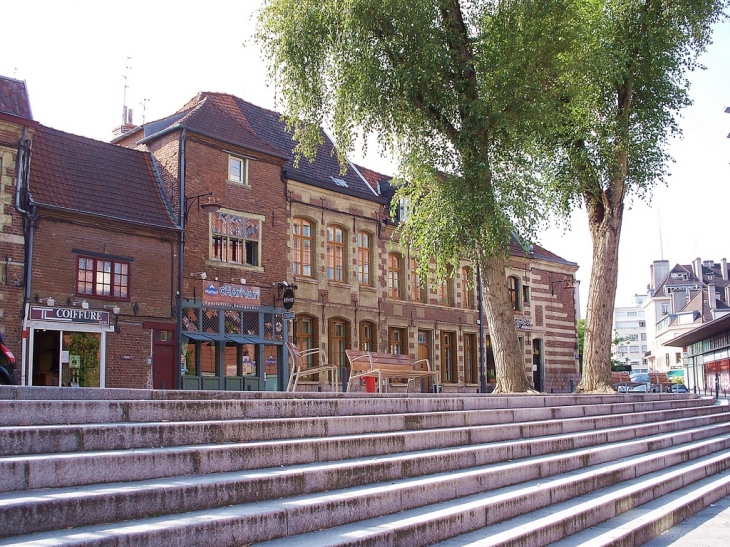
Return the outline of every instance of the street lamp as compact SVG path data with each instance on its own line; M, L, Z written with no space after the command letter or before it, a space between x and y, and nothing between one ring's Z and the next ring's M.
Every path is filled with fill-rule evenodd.
M487 393L487 382L485 366L484 332L483 294L482 289L482 281L480 267L480 263L477 261L477 280L478 302L479 326L480 354L480 362L479 366L480 370L480 393Z
M189 197L185 195L185 209L183 217L183 230L185 229L184 225L187 220L188 214L193 202L196 202L199 210L201 209L207 213L212 213L218 211L222 206L213 200L209 200L202 204L200 202L200 197L212 196L212 191L210 192Z
M575 285L572 277L568 277L566 278L554 281L550 280L551 288L551 293L554 297L555 295L554 289L556 284L564 283L566 289L575 289Z

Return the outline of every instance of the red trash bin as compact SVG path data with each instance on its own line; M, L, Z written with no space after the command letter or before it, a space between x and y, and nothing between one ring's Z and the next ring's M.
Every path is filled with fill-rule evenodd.
M364 379L367 394L368 393L375 393L376 391L376 378L373 376L365 376Z

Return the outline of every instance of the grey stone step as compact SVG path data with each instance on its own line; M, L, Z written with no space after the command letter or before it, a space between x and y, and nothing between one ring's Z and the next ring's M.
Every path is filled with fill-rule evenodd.
M730 495L730 472L726 469L697 480L667 493L665 488L659 488L662 495L654 497L635 507L630 495L634 492L628 491L629 497L615 504L613 517L603 518L612 513L610 505L601 518L593 518L587 527L574 531L569 523L571 519L581 519L580 502L586 507L596 503L606 492L597 492L545 509L505 522L434 544L439 547L485 547L499 545L517 546L521 545L561 547L638 547L712 504ZM535 538L542 533L536 531L542 526L555 524L555 516L562 512L565 526L565 533L555 532L553 536L566 536L550 543ZM520 530L522 537L516 537L515 530ZM506 537L510 542L504 543Z
M466 495L480 491L487 486L495 488L642 454L652 447L666 446L661 454L664 462L688 460L730 447L730 429L725 435L717 436L718 427L707 427L701 429L567 452L536 458L526 458L482 466L473 466L473 462L482 461L477 452L484 447L471 447L384 456L377 459L352 460L268 469L252 472L217 474L134 483L126 483L6 494L0 502L0 537L25 533L30 522L35 531L142 518L150 514L170 514L237 504L363 486L371 482L393 481L431 473L452 473L442 481L451 492ZM432 486L441 486L435 480Z
M727 495L730 482L730 450L681 464L633 479L612 477L605 481L599 477L585 494L577 485L583 479L590 484L592 478L584 473L543 481L520 485L519 489L508 489L468 497L319 531L262 542L260 547L282 547L298 545L317 545L321 547L356 545L381 546L404 545L438 545L442 547L541 547L570 536L649 501L709 478L713 493L710 497ZM617 470L611 464L601 470L609 475Z
M3 424L7 426L140 422L246 419L288 418L446 412L455 411L497 410L526 412L531 409L544 413L545 419L575 416L574 409L580 409L584 416L657 409L684 408L712 405L713 400L688 394L650 394L642 396L613 395L593 396L450 396L432 395L397 397L377 394L373 397L334 397L330 394L326 397L303 397L277 392L281 396L262 398L218 399L152 399L108 400L104 399L52 400L0 400L0 414L4 416ZM24 388L44 391L50 388ZM51 388L58 391L71 388Z
M634 509L551 545L555 547L632 547L642 545L724 498L730 497L730 475L727 471L704 479L654 500ZM705 533L724 544L730 539L727 529L708 529ZM693 543L686 542L686 545L706 545L700 537ZM683 544L684 540L678 540L677 545Z
M522 428L513 430L515 435L534 436L529 430L538 430L541 435L551 431L558 433L644 423L658 419L668 420L726 412L728 407L710 406L645 410L646 405L632 405L628 413L624 404L608 408L613 414L587 416L584 407L564 407L536 409L483 410L355 416L199 421L100 423L81 425L45 425L0 427L0 454L9 455L132 449L137 448L307 438L370 433L468 427L505 424Z
M499 426L483 426L455 429L439 429L325 437L312 439L297 439L157 448L143 448L126 450L9 456L0 457L0 491L8 491L142 480L183 475L191 475L268 468L274 463L284 466L397 453L511 440L511 442L489 448L491 461L549 453L693 428L716 424L730 425L730 414L726 413L633 425L628 422L617 427L581 432L570 432L575 425L569 420L556 420L544 426L517 423L515 427ZM569 432L560 434L564 425Z
M0 545L39 545L51 539L53 545L149 545L153 544L208 545L239 545L287 536L273 545L424 545L561 502L612 485L634 484L631 495L648 497L662 484L676 485L678 478L691 482L730 465L730 450L687 463L682 463L690 454L674 448L589 468L468 496L476 481L481 489L489 487L475 480L475 470L388 482L306 496L232 506L172 516L155 517L124 523L84 527L0 541ZM612 497L614 505L628 496L622 491ZM629 480L639 475L652 472L650 479ZM672 464L678 464L668 470L656 472ZM347 521L356 523L342 526Z

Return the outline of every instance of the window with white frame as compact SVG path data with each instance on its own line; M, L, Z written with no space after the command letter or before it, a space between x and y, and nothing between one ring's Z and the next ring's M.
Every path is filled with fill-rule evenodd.
M232 182L248 185L248 160L244 158L233 156L229 156L228 171L228 180Z
M261 266L261 231L263 218L255 215L239 215L227 213L217 212L212 214L212 227L211 258L225 262L249 266Z
M126 300L130 299L129 290L130 265L128 261L115 260L78 256L77 264L76 294L100 297L109 297Z

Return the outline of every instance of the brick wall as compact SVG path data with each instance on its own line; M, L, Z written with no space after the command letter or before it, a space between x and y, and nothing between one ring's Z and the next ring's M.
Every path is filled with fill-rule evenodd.
M118 305L121 311L117 321L118 332L107 333L106 360L106 387L151 388L150 368L146 361L151 354L151 331L142 327L142 321L154 321L169 324L174 330L175 318L172 313L175 297L176 280L174 276L177 239L174 231L149 230L89 217L79 218L40 210L41 218L34 240L31 295L38 294L41 298L54 297L56 307L66 306L67 299L88 301L90 309L103 309L104 305ZM130 265L130 300L76 296L77 255L72 249L133 259Z
M21 330L21 314L24 291L23 285L24 277L24 240L22 232L22 217L15 209L17 143L22 137L22 126L0 120L0 330L3 334L6 344L16 356L20 356ZM31 130L28 136L32 136Z

